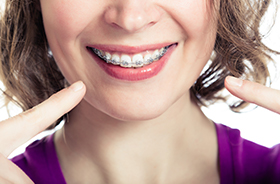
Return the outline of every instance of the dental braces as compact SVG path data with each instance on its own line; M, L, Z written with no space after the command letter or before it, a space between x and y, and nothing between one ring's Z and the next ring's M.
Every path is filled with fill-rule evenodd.
M159 50L158 53L153 54L153 56L149 55L144 56L143 61L139 60L135 61L137 62L133 62L132 63L131 58L122 59L118 56L112 56L108 53L106 54L102 51L99 50L95 48L91 48L92 51L100 58L106 62L109 63L116 65L119 65L123 67L141 67L149 64L160 59L167 51L170 46L167 46Z

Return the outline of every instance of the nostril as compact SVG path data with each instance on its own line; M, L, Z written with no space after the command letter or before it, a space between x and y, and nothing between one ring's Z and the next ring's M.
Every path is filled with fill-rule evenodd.
M122 27L115 23L111 23L111 26L118 29L122 29Z

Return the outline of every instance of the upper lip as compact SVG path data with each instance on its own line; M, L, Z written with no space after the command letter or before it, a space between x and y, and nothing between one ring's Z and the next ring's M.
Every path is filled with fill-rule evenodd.
M152 44L146 45L134 46L116 45L105 45L99 44L93 45L89 45L86 47L90 47L95 48L99 50L110 52L120 52L131 53L131 54L143 52L149 50L154 50L162 48L177 43L162 43L158 44Z

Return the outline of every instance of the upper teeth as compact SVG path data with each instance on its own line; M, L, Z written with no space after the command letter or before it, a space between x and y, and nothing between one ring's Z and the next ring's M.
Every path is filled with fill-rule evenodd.
M111 53L100 50L95 48L91 48L92 51L102 59L108 63L111 63L115 65L119 65L123 67L141 67L145 65L149 64L160 59L167 51L169 47L170 46L167 46L160 49L155 50L152 55L151 53L150 55L150 51L147 51L144 57L142 53L135 54L130 56L130 55L125 54Z

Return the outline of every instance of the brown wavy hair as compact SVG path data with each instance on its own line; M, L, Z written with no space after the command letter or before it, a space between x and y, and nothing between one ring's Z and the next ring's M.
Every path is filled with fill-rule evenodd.
M0 76L2 81L6 88L3 92L8 102L12 101L19 105L23 110L29 109L50 97L54 93L65 87L65 80L50 53L43 25L42 16L40 10L40 4L39 0L6 0L6 6L1 20L0 29L0 54L1 58L0 71ZM266 83L269 76L270 76L267 68L267 62L272 60L269 53L280 54L270 49L262 43L262 36L259 31L260 23L272 0L221 0L218 7L213 6L216 0L212 0L211 7L217 10L217 16L215 17L218 22L218 27L215 44L210 66L197 80L190 90L192 98L198 105L206 105L206 102L213 102L219 99L225 99L217 95L224 87L224 80L226 76L230 76L241 77L255 81L262 84ZM244 106L244 102L230 106L234 110Z

